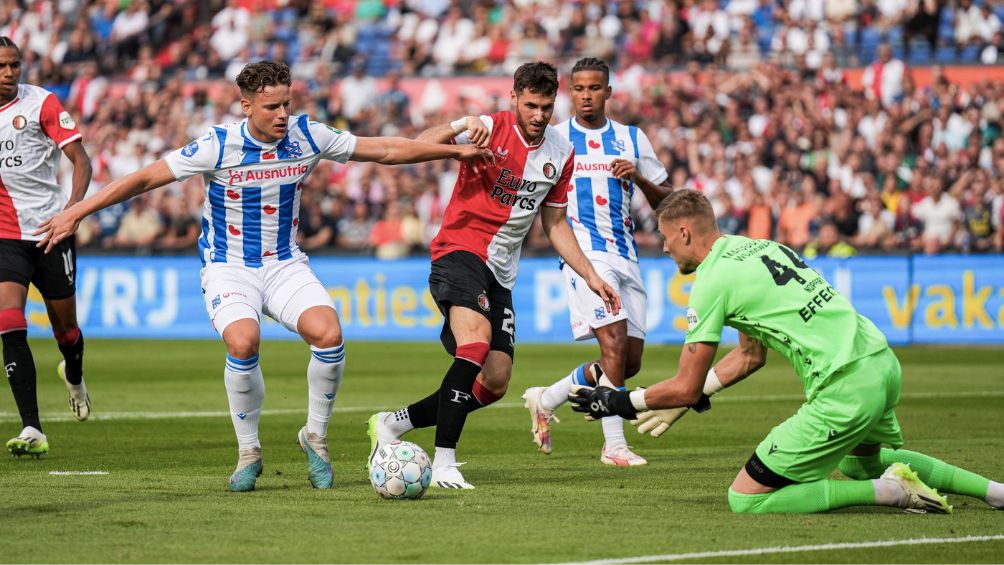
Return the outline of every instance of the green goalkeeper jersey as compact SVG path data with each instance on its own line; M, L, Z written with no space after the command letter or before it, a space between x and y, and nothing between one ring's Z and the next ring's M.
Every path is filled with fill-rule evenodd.
M723 325L728 325L776 350L790 361L801 379L808 400L840 367L888 347L885 337L870 320L858 314L849 301L789 248L769 240L755 240L739 236L721 236L713 245L709 254L697 269L688 304L688 331L685 342L720 342Z

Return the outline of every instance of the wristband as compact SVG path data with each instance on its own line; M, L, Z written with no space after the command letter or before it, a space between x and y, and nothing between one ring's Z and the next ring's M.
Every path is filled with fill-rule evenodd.
M639 412L649 410L644 397L646 388L637 388L628 395L634 408Z
M711 405L710 400L708 394L702 394L698 402L691 406L691 407L695 412L700 413L704 412L710 409Z
M451 122L450 125L453 132L458 135L466 131L467 129L466 121L467 119L466 117L462 117L458 119Z
M708 372L703 390L703 394L709 397L719 392L725 388L721 382L713 366Z

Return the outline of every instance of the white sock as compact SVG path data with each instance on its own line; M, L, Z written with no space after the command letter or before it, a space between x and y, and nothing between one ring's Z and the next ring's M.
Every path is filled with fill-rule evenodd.
M602 427L605 439L606 447L609 449L618 445L626 445L626 440L624 434L624 420L619 416L609 416L601 419Z
M248 359L236 359L228 354L224 375L224 379L228 397L232 422L236 433L239 449L261 448L258 436L259 417L263 403L265 388L257 354Z
M340 385L345 364L344 343L334 347L325 349L310 347L312 356L308 364L307 372L308 390L308 406L307 431L322 437L326 437L329 422L337 393Z
M885 479L874 479L872 482L875 495L876 504L881 506L906 507L909 502L909 497L902 488L896 482Z
M452 448L447 448L435 447L435 455L433 463L433 470L445 467L456 463L456 450Z
M986 497L986 502L997 509L1004 509L1004 484L993 481L989 481L988 489Z
M588 362L575 368L570 374L551 385L543 392L541 399L541 403L545 409L553 411L566 402L569 393L573 384L588 385L585 375L585 368Z
M403 408L394 412L388 412L384 419L384 423L394 436L398 438L415 428L411 421L409 412L407 408Z

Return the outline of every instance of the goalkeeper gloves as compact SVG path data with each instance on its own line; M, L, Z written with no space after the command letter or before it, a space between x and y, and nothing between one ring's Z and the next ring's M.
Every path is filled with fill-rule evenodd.
M632 403L628 392L618 390L604 386L593 387L573 386L568 397L574 411L587 414L587 419L598 420L605 417L616 415L629 420L635 419L638 412Z

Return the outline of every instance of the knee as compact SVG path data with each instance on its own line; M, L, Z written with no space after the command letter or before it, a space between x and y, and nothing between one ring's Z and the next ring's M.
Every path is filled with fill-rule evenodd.
M737 492L732 488L728 488L728 501L730 509L734 513L757 513L757 502L762 498L755 495L742 494Z
M247 336L234 336L229 338L226 342L228 353L231 357L238 359L248 359L256 355L259 349L260 341L257 337Z
M845 456L840 462L838 466L839 470L846 476L851 479L858 480L865 480L879 478L884 471L879 454L866 456Z
M340 327L330 327L325 329L315 336L312 336L309 343L315 347L322 349L327 349L339 346L343 343L343 337Z
M482 386L496 396L500 398L504 396L508 389L510 378L510 372L498 369L494 370L490 366L486 366L482 373Z

